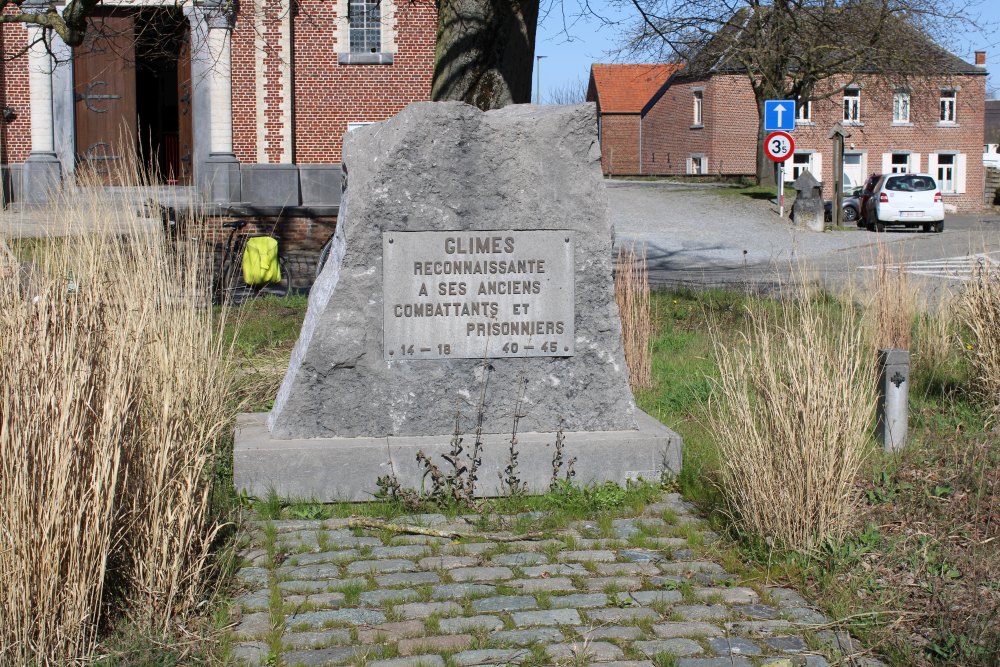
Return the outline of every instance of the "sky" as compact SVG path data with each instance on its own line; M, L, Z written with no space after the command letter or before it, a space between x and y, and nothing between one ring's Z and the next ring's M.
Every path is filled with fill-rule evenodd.
M537 99L539 77L543 103L549 101L554 92L580 81L584 87L589 79L590 64L594 63L633 62L615 53L629 24L635 17L634 13L612 9L606 0L589 0L589 8L602 19L582 14L580 0L544 0L536 38L536 80L533 84L533 100ZM991 74L987 87L996 91L995 96L1000 98L1000 0L981 0L978 12L981 23L993 24L986 34L956 34L953 41L941 45L971 63L977 50L985 50L987 54L987 69Z

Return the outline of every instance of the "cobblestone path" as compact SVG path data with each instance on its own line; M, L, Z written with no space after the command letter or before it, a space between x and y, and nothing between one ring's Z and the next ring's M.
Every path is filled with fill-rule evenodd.
M350 530L346 520L280 520L255 522L239 578L246 591L238 600L233 655L247 665L365 665L369 667L501 665L599 665L623 667L730 667L852 664L874 666L882 663L869 658L842 659L859 651L851 639L793 590L741 581L705 555L716 537L676 494L667 494L636 518L575 522L550 540L497 543ZM473 516L451 522L442 515L427 514L393 520L469 531Z

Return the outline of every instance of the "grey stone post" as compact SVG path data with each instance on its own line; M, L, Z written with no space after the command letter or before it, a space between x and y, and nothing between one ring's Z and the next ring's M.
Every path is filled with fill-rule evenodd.
M909 350L897 349L884 349L879 351L878 363L880 372L879 379L879 391L877 415L876 437L887 452L897 451L903 448L906 442L908 426L908 388L910 380Z
M38 204L47 201L49 193L61 183L61 166L55 151L53 120L53 98L52 77L54 66L44 28L30 25L27 30L29 43L28 60L32 149L23 167L22 198L28 204ZM25 4L25 11L37 11L38 6Z
M205 4L205 14L207 21L207 48L210 59L208 73L210 113L210 152L206 161L204 182L207 196L213 203L227 203L241 201L240 166L233 149L232 114L232 63L231 56L233 19L232 12L217 1Z
M795 226L804 226L810 230L824 232L824 208L820 183L807 169L794 181L793 186L797 192L796 200L793 206L793 213Z

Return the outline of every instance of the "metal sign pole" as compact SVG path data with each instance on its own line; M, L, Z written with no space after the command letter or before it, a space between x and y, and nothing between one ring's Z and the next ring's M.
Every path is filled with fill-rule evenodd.
M779 217L784 218L784 162L778 162L778 177L777 192L779 204Z

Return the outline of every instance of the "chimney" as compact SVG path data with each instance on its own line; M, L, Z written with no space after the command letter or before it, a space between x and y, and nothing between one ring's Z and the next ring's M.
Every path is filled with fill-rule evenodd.
M986 51L975 51L975 66L986 66Z

